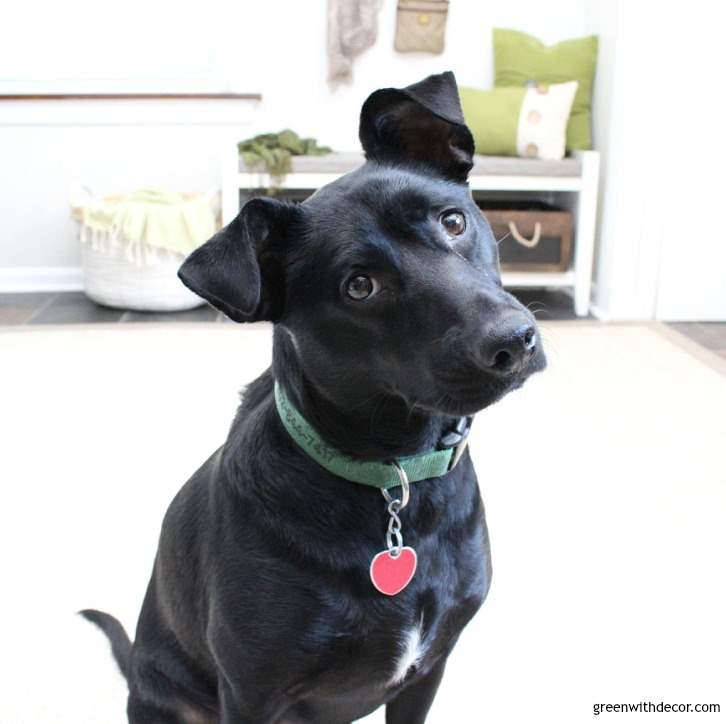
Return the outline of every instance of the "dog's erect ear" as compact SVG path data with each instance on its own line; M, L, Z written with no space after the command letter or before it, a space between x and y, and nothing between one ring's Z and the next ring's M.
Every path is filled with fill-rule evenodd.
M428 164L453 181L465 182L473 163L474 145L473 136L465 124L454 74L448 71L438 75L432 75L422 81L402 89L388 88L380 89L369 96L362 107L359 134L366 158L382 162L401 163L412 162Z
M292 221L300 210L294 205L266 198L250 200L234 220L204 244L189 255L177 273L184 284L235 321L240 322L277 319L282 311L284 296L281 259Z

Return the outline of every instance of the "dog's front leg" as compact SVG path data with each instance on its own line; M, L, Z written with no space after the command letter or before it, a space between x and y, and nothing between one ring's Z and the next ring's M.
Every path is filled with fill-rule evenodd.
M397 697L386 705L386 724L424 724L428 713L435 696L444 673L446 658L442 657L426 675L418 681L404 689Z

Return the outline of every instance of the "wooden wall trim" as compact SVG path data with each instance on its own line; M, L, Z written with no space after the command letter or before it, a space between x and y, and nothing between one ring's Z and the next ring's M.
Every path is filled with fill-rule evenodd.
M110 93L108 94L0 94L0 101L23 101L86 100L100 100L104 101L111 100L247 100L258 101L262 100L262 93L126 93Z

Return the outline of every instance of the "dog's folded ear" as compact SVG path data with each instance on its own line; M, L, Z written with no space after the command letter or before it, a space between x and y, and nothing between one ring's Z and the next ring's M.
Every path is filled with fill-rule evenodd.
M262 320L276 320L282 312L284 296L281 259L292 223L299 210L295 205L266 198L258 198L248 202L234 220L204 244L189 255L178 271L178 276L186 286L238 323Z
M379 162L402 163L410 162L432 166L445 177L463 183L473 165L474 143L472 135L465 124L454 74L448 71L438 75L432 75L417 83L402 89L386 88L376 91L368 97L361 110L359 136L367 158Z

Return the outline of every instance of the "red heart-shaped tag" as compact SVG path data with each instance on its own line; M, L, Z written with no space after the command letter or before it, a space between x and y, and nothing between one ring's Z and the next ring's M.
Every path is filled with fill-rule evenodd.
M393 596L405 589L414 576L417 566L417 554L412 547L404 546L397 557L393 557L388 550L380 552L372 559L370 567L370 576L373 584L378 591L389 596Z

